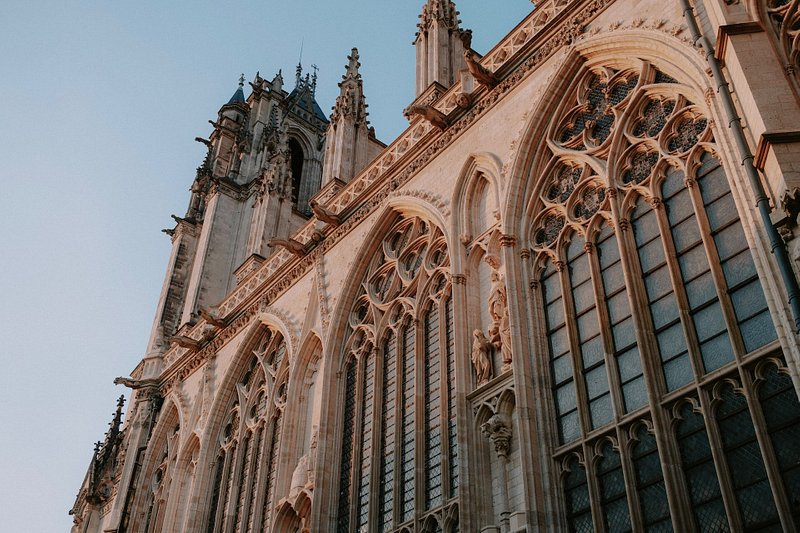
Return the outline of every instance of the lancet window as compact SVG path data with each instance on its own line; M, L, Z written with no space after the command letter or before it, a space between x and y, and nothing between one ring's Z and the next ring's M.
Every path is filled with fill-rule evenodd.
M374 253L349 317L342 382L343 392L343 418L337 526L338 532L365 531L394 532L413 531L421 527L431 531L454 531L457 526L457 491L458 483L455 402L455 361L452 305L447 246L441 230L422 218L403 218L395 223Z
M275 485L283 411L285 407L287 370L285 342L279 333L268 330L257 340L255 349L251 351L242 375L235 386L231 405L224 419L217 443L218 451L212 469L212 487L209 516L206 527L208 533L230 532L243 533L271 531L272 513L277 503L275 499Z
M533 364L548 370L553 407L553 459L561 471L562 502L570 531L631 531L795 529L800 495L798 466L800 435L800 405L788 373L728 176L720 160L711 121L693 91L647 63L624 69L598 68L585 71L563 105L566 109L549 129L550 160L543 165L528 210L535 215L529 232L535 289L532 305L542 308L540 330L547 337L546 358ZM687 494L693 506L683 506L680 497L667 498L669 494ZM680 464L680 472L662 470L663 464Z
M158 454L158 462L151 477L146 498L145 506L144 525L143 529L144 533L154 533L162 530L164 523L164 515L177 461L178 448L180 437L180 424L174 423L170 427ZM177 418L176 414L172 416Z

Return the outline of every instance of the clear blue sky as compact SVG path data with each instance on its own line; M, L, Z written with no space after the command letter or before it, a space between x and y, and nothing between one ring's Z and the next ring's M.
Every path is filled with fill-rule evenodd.
M4 0L0 24L0 297L0 507L4 533L68 532L72 521L67 515L88 466L94 441L102 439L122 388L111 384L114 377L130 373L144 352L171 244L160 229L172 226L171 213L184 214L190 186L205 149L192 139L210 134L208 121L234 92L241 72L251 81L257 70L268 79L281 67L289 85L304 41L303 65L319 65L318 101L329 113L351 46L359 47L367 101L379 138L389 143L406 125L400 111L414 98L414 51L411 45L423 0L248 0L214 1ZM474 30L473 47L484 53L533 9L530 0L457 0L464 26Z

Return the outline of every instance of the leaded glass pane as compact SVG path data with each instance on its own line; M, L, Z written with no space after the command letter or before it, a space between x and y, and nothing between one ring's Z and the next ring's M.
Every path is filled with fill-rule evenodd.
M349 533L349 528L352 457L354 446L356 390L356 360L351 360L346 368L345 391L345 400L343 412L343 429L340 479L339 488L337 527L338 533Z
M442 500L442 435L440 406L441 402L441 379L439 337L439 322L438 309L434 308L424 316L425 382L425 497L426 509L430 509L441 504Z
M581 533L590 533L594 531L592 522L591 511L591 506L588 485L585 471L581 465L574 459L568 466L569 470L564 480L564 496L566 504L567 518L570 531Z
M360 449L361 453L359 470L360 478L356 519L358 529L368 527L369 499L371 489L370 484L372 456L373 411L375 388L375 359L374 354L368 352L364 366L362 389L363 393L361 411L361 424Z
M207 533L213 533L215 528L218 509L226 455L224 450L221 450L216 460L214 477L210 507L209 516L206 529Z
M553 382L553 393L559 429L560 443L569 442L580 436L580 429L577 412L577 399L574 382L573 365L569 349L569 340L566 325L561 325L563 321L563 302L558 271L548 262L541 281L542 295L545 302L551 302L544 308L546 323L548 327L547 335L549 347L551 375ZM552 319L556 312L560 320Z
M447 367L447 383L448 435L449 497L453 498L457 494L458 480L458 450L455 396L456 384L456 369L453 324L453 310L452 299L447 299L445 306L446 333Z
M747 529L754 530L770 526L779 525L776 507L773 499L749 410L744 396L737 394L731 385L727 384L722 390L720 404L717 410L716 417L723 444L723 450L730 469L731 478L743 524Z
M724 170L717 159L707 153L702 156L702 166L698 173L698 182L713 238L721 264L747 353L775 340L777 335L769 314L762 287L756 271L728 183Z
M726 515L709 442L705 429L702 415L695 413L689 404L685 404L680 411L681 420L677 426L678 447L681 455L682 467L692 505L691 509L700 531L730 531Z
M382 388L383 397L381 415L381 443L380 474L379 525L380 531L388 531L392 529L394 521L395 444L396 436L396 407L397 381L396 377L397 367L397 344L396 337L391 330L384 344L384 353Z
M636 486L643 523L645 531L672 531L669 506L655 437L648 432L646 428L641 427L637 434L638 442L634 445L632 456L636 477Z
M800 522L800 403L795 389L791 379L787 374L780 372L775 365L769 365L764 374L764 381L759 388L759 398L769 434L780 470L786 493L791 505L796 522Z
M701 354L706 372L714 370L733 360L733 354L718 298L717 292L704 248L700 244L700 228L695 218L689 190L679 186L683 181L683 173L674 170L669 173L662 188L672 237L681 267L681 273L693 323L701 343ZM668 196L666 190L675 191ZM685 254L690 258L684 259Z
M693 379L693 375L683 327L679 319L678 307L668 269L664 250L657 224L655 212L640 198L637 203L632 216L632 227L647 294L651 318L655 329L655 334L662 362L662 369L667 389L673 391L688 383ZM672 182L668 180L662 185L662 192L671 191Z
M401 408L402 431L401 442L401 472L400 485L402 489L400 514L401 522L411 519L414 514L414 501L415 485L414 481L415 457L414 449L415 443L414 416L415 394L415 339L414 328L410 325L403 330L402 336L403 344L401 397L402 401Z
M613 410L610 395L608 395L609 386L601 339L599 335L599 320L595 303L594 289L590 277L591 270L588 257L584 249L584 240L576 234L568 248L571 293L575 307L577 331L583 365L584 383L588 391L590 417L593 428L601 427L613 420Z
M281 421L282 417L282 413L278 411L276 416L273 420L272 437L270 444L269 460L267 470L267 475L266 494L264 500L264 505L262 511L262 520L264 524L264 530L269 531L272 518L272 511L275 506L275 480L277 472L279 445L281 437L282 427Z
M627 503L624 477L619 456L610 443L606 443L601 450L601 457L598 462L597 473L601 499L601 507L605 528L608 533L626 532L631 530L629 511Z

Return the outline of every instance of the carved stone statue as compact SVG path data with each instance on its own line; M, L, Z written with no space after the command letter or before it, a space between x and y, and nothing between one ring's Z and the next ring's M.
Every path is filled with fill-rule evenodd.
M508 313L507 294L503 278L499 271L493 267L491 278L491 288L488 303L488 310L492 323L489 330L490 340L494 347L501 352L503 363L501 374L511 369L512 358L510 325Z
M471 357L477 378L477 386L479 387L487 383L492 378L492 368L490 354L493 348L491 343L480 329L475 329L473 333L474 337Z
M318 431L316 426L314 427L308 452L299 459L292 476L289 498L293 499L304 489L313 490L315 481L314 469L316 458Z

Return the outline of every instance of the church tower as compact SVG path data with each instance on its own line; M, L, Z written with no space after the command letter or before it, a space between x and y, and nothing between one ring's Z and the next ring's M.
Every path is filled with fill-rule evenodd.
M148 355L153 363L153 372L159 372L158 356L174 341L181 341L181 326L192 326L202 314L213 314L213 307L251 270L272 253L272 239L286 239L305 223L310 215L309 199L320 189L325 134L329 121L315 99L317 73L303 75L302 65L297 66L294 89L287 93L281 71L270 82L257 75L250 84L251 94L245 98L243 75L231 99L220 108L209 139L197 138L208 150L191 187L191 197L185 217L174 216L176 227L164 231L172 238L173 248L148 347Z

